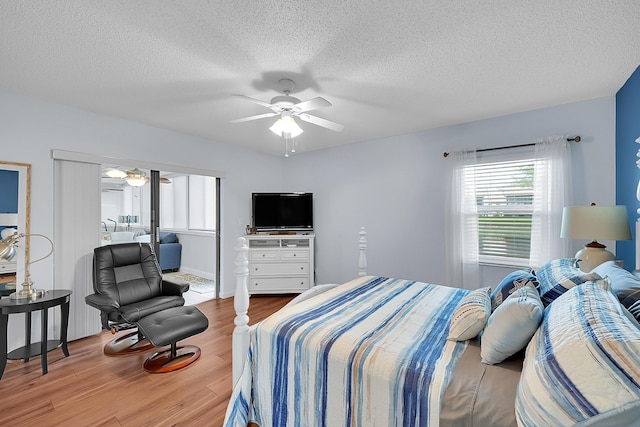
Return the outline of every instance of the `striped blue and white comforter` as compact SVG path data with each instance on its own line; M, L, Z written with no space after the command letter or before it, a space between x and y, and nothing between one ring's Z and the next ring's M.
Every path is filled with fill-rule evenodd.
M469 291L411 281L378 277L363 277L295 305L286 307L259 324L252 338L248 359L228 407L224 426L247 426L248 420L264 426L415 426L438 425L440 402L453 368L466 347L466 342L447 341L450 318L460 300Z

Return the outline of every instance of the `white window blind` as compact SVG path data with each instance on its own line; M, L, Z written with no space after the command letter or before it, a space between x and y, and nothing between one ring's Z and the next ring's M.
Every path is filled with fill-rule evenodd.
M171 183L160 185L160 226L164 229L177 229L188 230L188 199L189 201L188 187L189 177L185 175L171 178Z
M474 185L476 198L478 219L479 262L503 265L510 265L519 264L518 260L525 262L529 259L531 243L531 233L533 209L534 181L534 159L529 159L516 160L486 163L467 166L465 173L472 173L475 179L467 180L467 185Z
M189 176L189 228L195 230L202 230L211 231L215 230L216 220L215 216L216 210L216 178L207 176Z
M216 214L217 210L216 203L217 198L216 191L216 177L188 175L170 177L172 182L160 185L160 218L161 228L167 229L182 230L216 231Z

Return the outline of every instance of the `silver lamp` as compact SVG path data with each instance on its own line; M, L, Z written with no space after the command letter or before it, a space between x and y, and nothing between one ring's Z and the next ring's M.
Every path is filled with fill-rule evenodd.
M596 240L632 240L627 214L626 206L598 206L594 204L590 206L578 206L564 207L563 211L561 231L561 237L566 238L592 240L585 247L576 253L575 257L580 260L578 265L582 271L587 272L604 262L616 259L610 251L606 250L606 246Z
M46 236L39 234L28 234L16 232L0 241L0 258L10 261L15 256L17 243L24 238L34 236L41 237L47 240L51 246L50 250L46 255L31 262L27 261L25 263L25 281L21 284L22 288L21 290L10 295L10 298L17 299L37 298L43 295L44 291L34 289L30 276L29 266L34 263L43 260L52 255L54 248L53 242Z

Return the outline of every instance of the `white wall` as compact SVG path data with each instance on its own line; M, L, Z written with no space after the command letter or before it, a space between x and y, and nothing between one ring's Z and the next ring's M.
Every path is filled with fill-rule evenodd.
M184 273L193 274L210 279L216 279L215 274L215 262L216 242L215 235L199 233L177 232L178 239L182 245L181 262L180 271ZM233 290L226 289L229 292Z
M615 204L615 97L609 97L589 101L484 120L292 156L285 164L285 182L296 182L296 188L314 192L317 244L316 261L317 283L341 283L357 275L358 237L360 226L366 226L368 233L368 273L444 284L445 241L444 222L447 181L447 159L443 158L443 152L472 148L481 148L528 143L540 137L552 135L581 135L582 143L572 145L574 204L586 204L592 201L602 205ZM483 267L478 286L495 285L509 270ZM571 256L586 242L575 241ZM612 249L615 245L605 243Z

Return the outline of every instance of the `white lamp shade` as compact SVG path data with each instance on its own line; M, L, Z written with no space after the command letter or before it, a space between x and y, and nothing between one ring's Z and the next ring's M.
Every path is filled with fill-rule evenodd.
M113 178L124 178L128 175L123 171L118 169L112 168L108 169L105 173L108 177Z
M144 178L126 178L126 181L130 186L137 187L143 186L146 182L146 179Z
M146 173L136 168L127 172L125 180L130 186L137 187L143 186L147 181Z
M564 207L563 211L561 231L561 237L574 239L605 240L631 240L631 233L627 213L626 206L594 206L578 206Z
M293 117L289 115L284 115L276 121L270 128L270 130L279 136L284 136L290 138L294 138L300 135L303 131L299 126Z

